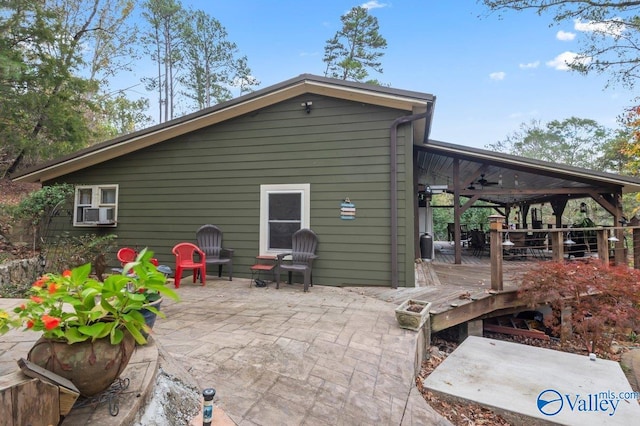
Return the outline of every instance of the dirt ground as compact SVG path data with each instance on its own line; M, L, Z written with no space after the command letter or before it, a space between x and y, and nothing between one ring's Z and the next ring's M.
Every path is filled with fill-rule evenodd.
M0 259L16 259L32 257L33 253L29 247L24 245L14 245L8 239L4 237L7 233L9 224L7 219L3 219L3 206L16 206L30 193L39 189L41 184L23 183L19 183L13 182L7 179L0 179Z
M27 195L31 192L40 189L40 184L12 182L8 179L0 179L0 205L16 205Z

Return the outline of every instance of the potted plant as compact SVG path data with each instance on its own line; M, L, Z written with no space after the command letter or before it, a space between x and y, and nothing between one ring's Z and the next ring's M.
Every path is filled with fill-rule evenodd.
M145 301L140 311L144 318L147 326L149 330L142 330L141 333L146 339L150 330L152 329L155 323L157 315L165 316L160 311L161 305L163 298L161 293L157 290L147 288L143 288L138 291L145 296Z
M408 299L395 309L396 320L401 328L409 329L415 331L420 330L429 318L429 313L431 305L431 302L422 301L413 299Z
M25 331L42 332L42 336L29 352L28 359L36 364L72 381L84 396L91 396L103 391L118 377L129 361L136 342L140 344L146 343L145 333L150 331L142 312L146 309L161 315L157 309L149 305L149 298L164 295L178 300L177 294L165 285L167 277L150 262L153 252L146 250L141 251L136 260L125 265L121 274L110 275L102 282L90 276L91 264L86 264L61 274L46 274L33 284L26 302L15 308L12 316L5 312L0 312L0 332L5 332L9 329L23 327ZM94 369L98 370L95 376L90 372Z

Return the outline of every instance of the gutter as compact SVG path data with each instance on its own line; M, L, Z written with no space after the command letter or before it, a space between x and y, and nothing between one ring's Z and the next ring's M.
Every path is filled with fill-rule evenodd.
M397 246L398 234L397 225L398 227L397 198L398 189L397 174L397 130L400 124L412 122L420 119L427 118L432 114L433 104L428 104L427 111L423 113L400 117L394 120L390 129L390 170L391 226L391 270L392 288L398 288L398 248ZM428 139L430 119L425 126L425 141Z

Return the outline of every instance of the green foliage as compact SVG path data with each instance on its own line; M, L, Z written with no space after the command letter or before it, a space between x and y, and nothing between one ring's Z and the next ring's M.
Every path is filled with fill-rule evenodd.
M51 212L56 206L68 200L74 193L74 189L73 185L67 184L57 184L43 187L39 190L32 193L27 197L21 201L13 213L17 219L27 219L33 226L39 225Z
M478 229L488 230L489 222L488 217L495 212L492 207L480 208L482 207L474 207L466 210L461 216L461 224L466 224L469 230ZM435 238L442 241L446 241L448 236L447 233L447 223L454 223L454 218L453 207L440 207L433 209L433 223ZM435 194L432 199L432 205L449 206L453 205L453 194ZM474 205L481 206L487 203L479 201Z
M184 11L180 2L173 0L147 0L142 5L143 9L142 16L151 27L143 35L142 40L145 51L157 65L157 75L153 78L146 78L147 90L157 90L159 96L158 101L160 109L159 122L168 121L174 117L176 76L179 65L182 60L182 54L179 48L181 27L184 21Z
M382 74L382 69L380 58L385 54L381 51L387 47L386 39L379 34L379 26L377 18L371 16L366 8L357 5L340 18L343 26L332 38L326 42L325 53L323 60L326 64L325 76L347 80L352 80L362 82L366 80L369 75L369 69Z
M110 0L92 1L58 0L46 1L19 0L3 3L0 19L0 138L3 142L0 152L0 158L9 159L9 164L0 172L0 176L10 174L22 163L28 165L72 152L88 145L102 136L101 124L93 121L111 112L103 109L98 101L102 96L101 89L106 87L107 79L117 71L126 68L134 56L132 49L136 31L126 24L134 3L130 0Z
M571 308L571 325L573 329L573 335L567 337L577 340L587 352L600 353L603 357L608 354L612 340L619 335L628 335L631 329L636 334L640 329L640 271L624 266L608 266L596 259L562 262L543 262L527 272L520 279L518 297L531 308L536 308L540 305L547 304L553 309L553 316L544 320L556 335L562 335L561 313L566 308Z
M570 166L580 167L594 170L605 171L604 167L608 164L604 159L606 148L615 139L610 130L600 125L593 120L572 117L561 121L553 120L543 125L541 122L534 120L527 124L523 123L518 131L514 132L503 141L488 145L487 149L523 157L540 159Z
M183 43L183 65L185 73L178 79L185 89L183 93L189 98L195 101L197 108L202 109L233 98L229 87L239 86L242 92L249 91L251 87L260 83L251 76L251 70L247 67L247 57L238 57L239 52L236 44L227 39L227 31L219 21L200 10L190 10L185 13L181 36Z
M166 277L150 262L153 252L143 249L135 261L125 265L122 274L111 275L103 282L90 278L91 264L86 264L60 274L47 274L37 281L30 290L30 297L28 301L14 310L15 317L10 316L4 311L0 311L0 334L17 327L24 326L26 330L41 332L45 338L52 338L65 340L70 344L83 341L109 337L112 344L119 344L123 338L126 329L140 345L147 342L143 334L150 331L141 312L144 308L148 310L146 292L158 293L178 300L178 294L166 286ZM163 314L155 310L155 314Z
M100 110L103 112L99 115L95 115L91 125L95 128L98 139L109 139L124 134L134 132L152 124L152 120L146 113L149 107L149 103L148 99L131 100L122 94L111 97L106 97L99 100Z
M229 41L227 31L218 20L201 10L185 9L180 1L172 0L148 0L143 3L143 17L148 25L142 39L145 52L156 65L156 76L143 78L148 90L154 90L158 93L159 111L159 122L166 121L177 115L175 108L177 95L182 94L192 101L196 108L202 109L233 98L231 88L239 88L241 94L251 91L252 87L260 83L252 75L245 56L241 56L235 43Z

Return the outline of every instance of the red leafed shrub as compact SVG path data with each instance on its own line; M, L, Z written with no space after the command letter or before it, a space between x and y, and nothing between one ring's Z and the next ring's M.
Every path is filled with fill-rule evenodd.
M623 265L617 266L608 266L597 260L587 259L578 261L556 262L543 262L521 276L519 291L519 298L532 308L547 303L552 309L553 315L545 320L546 324L555 335L561 335L561 313L566 307L571 309L571 324L574 338L589 352L603 354L607 354L613 339L618 335L640 332L640 270L635 270Z

